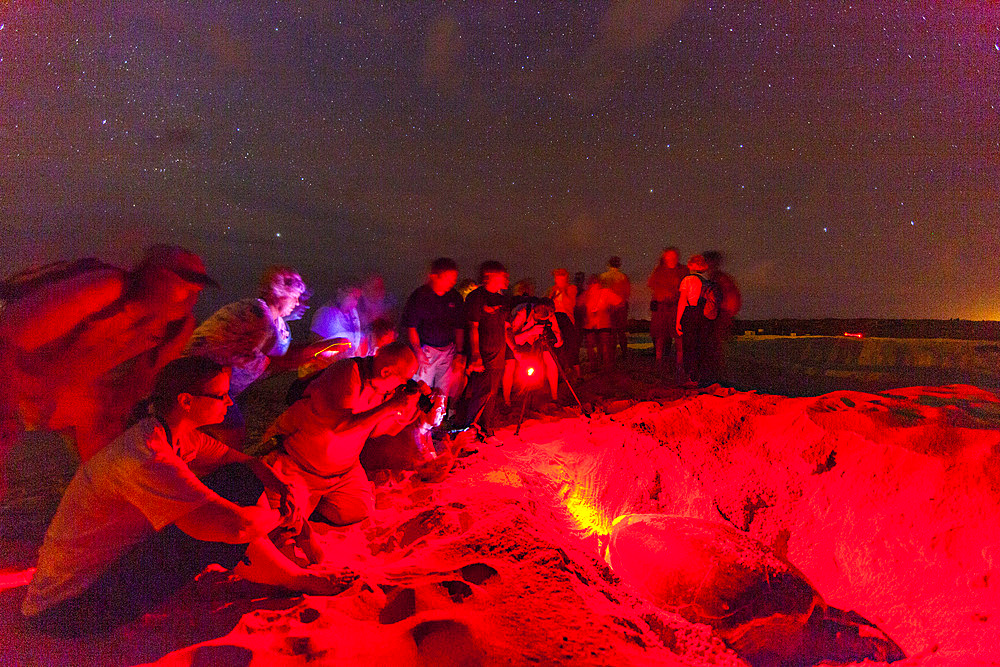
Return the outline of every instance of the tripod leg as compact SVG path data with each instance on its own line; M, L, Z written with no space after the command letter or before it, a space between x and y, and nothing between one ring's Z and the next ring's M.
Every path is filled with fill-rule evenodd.
M521 410L516 430L515 431L515 435L518 435L523 421L526 410L527 403L530 396L530 392L525 391Z
M545 350L552 356L559 374L562 378L580 408L582 413L586 416L586 410L583 408L582 403L576 393L556 353L546 341L545 343Z

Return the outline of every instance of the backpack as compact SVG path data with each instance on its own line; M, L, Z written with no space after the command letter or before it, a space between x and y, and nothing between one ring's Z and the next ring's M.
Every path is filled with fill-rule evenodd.
M109 265L95 258L85 258L74 261L59 261L40 266L32 267L9 276L0 281L0 301L10 302L18 300L43 287L93 271L114 268Z
M702 311L706 319L711 320L717 319L722 301L722 290L718 283L701 275L696 273L702 283L701 293L699 297L698 305L702 306Z

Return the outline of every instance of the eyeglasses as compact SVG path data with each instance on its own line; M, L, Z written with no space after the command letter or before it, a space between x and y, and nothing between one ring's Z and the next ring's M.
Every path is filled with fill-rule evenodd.
M199 397L203 397L210 398L216 400L224 400L229 397L229 392L225 392L221 394L208 394L190 393L191 396Z

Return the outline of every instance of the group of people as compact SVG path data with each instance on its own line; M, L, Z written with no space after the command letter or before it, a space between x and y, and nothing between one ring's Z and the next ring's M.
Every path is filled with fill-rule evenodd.
M263 274L256 296L229 303L196 327L192 309L202 288L218 287L197 255L177 246L156 245L129 271L92 260L59 263L10 276L0 289L0 464L26 431L54 431L73 443L82 461L47 531L22 611L38 627L67 634L95 631L134 618L188 581L209 563L218 563L249 580L314 593L338 593L355 575L328 562L310 520L343 526L363 520L373 511L373 492L358 458L368 439L428 423L428 403L447 410L453 427L476 428L483 439L492 436L500 403L509 405L518 372L557 399L559 373L579 374L581 345L594 369L612 366L618 346L627 352L626 327L631 286L618 257L610 258L606 272L570 281L567 269L553 270L553 285L542 298L524 281L510 291L510 274L501 262L485 261L464 297L457 289L458 265L446 257L432 262L426 282L408 297L396 328L391 300L377 275L358 287L344 287L312 317L308 342L293 341L287 321L303 316L310 293L297 270L271 266ZM654 293L654 337L659 362L674 339L684 366L696 378L711 358L710 343L738 308L738 289L735 306L711 295L724 281L712 255L694 256L684 268L670 248L648 282ZM260 459L242 453L246 424L235 398L265 374L298 368L300 378L285 410L264 434L276 447ZM709 300L719 305L719 317L706 315Z
M708 384L719 379L723 360L723 346L732 333L734 320L742 305L741 294L733 277L721 269L723 259L721 253L713 251L692 255L685 264L680 263L680 252L675 246L663 249L658 264L649 276L647 284L651 292L650 309L651 313L650 332L654 345L655 361L659 368L668 368L676 358L677 376L683 383ZM674 356L670 355L671 341L675 350Z

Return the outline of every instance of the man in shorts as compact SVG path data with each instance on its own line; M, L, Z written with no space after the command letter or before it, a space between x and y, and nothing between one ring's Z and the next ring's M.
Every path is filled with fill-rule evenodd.
M406 343L393 342L379 349L374 357L342 359L324 370L306 389L303 396L285 411L265 434L265 440L276 436L280 446L263 459L281 479L287 479L292 489L292 504L306 516L337 526L344 526L359 522L368 517L374 509L374 496L367 476L359 461L359 455L369 437L397 433L416 418L419 392L401 391L403 385L417 371L417 360ZM294 538L313 563L323 560L322 549L307 529ZM279 496L268 492L273 507L278 507ZM279 541L279 548L288 545Z

